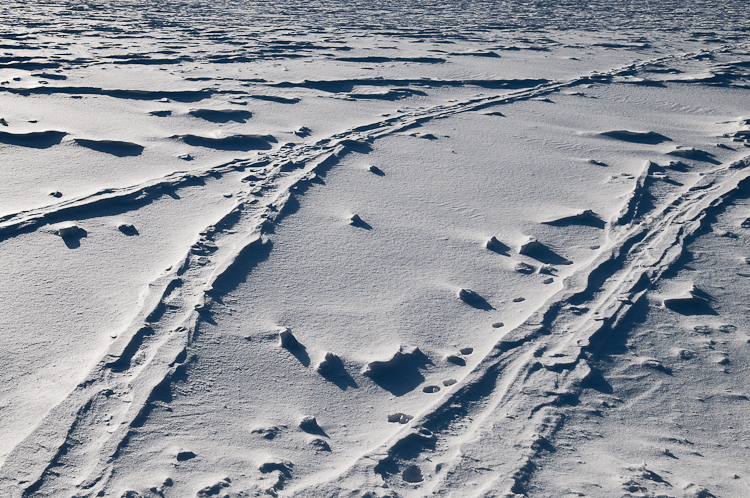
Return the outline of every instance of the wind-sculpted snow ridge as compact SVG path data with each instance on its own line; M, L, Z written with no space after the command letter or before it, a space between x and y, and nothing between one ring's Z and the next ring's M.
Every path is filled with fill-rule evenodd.
M46 208L6 216L0 222L0 236L7 237L55 222L93 215L100 206L125 201L125 211L158 198L165 189L174 189L211 174L253 168L236 197L236 205L203 230L182 261L151 282L136 317L81 384L36 427L11 453L0 471L0 494L7 496L52 496L63 490L95 497L105 486L121 449L128 444L131 431L144 423L156 402L171 397L171 383L184 376L187 349L199 321L205 319L215 299L220 299L238 256L256 251L260 258L271 250L265 236L288 213L288 202L349 151L368 150L373 141L434 119L546 95L561 89L608 78L656 62L648 61L561 82L547 82L500 96L485 97L418 110L357 127L310 144L281 149L258 162L236 161L221 167L173 175L129 188L108 190ZM546 303L531 319L507 334L457 389L405 425L402 431L325 484L302 483L290 492L311 496L335 495L346 489L360 489L363 483L379 487L383 481L409 495L409 483L424 479L429 493L444 494L465 484L468 475L491 472L494 478L481 477L482 486L521 494L536 457L563 419L557 409L573 402L588 373L585 356L590 339L615 324L679 255L684 238L695 231L708 211L724 201L747 175L748 160L718 168L700 178L700 183L683 190L677 198L652 210L639 207L648 191L648 164L622 214L606 225L608 240L592 263L567 279L566 289ZM513 459L497 462L492 452L502 434L515 434L514 441L525 441ZM475 452L486 467L476 469L473 458L460 455ZM494 424L502 424L503 431L492 431Z
M152 100L169 99L178 102L189 103L198 102L209 98L216 92L210 89L175 91L155 91L120 89L109 89L85 86L79 87L51 86L40 86L24 88L17 88L0 86L0 92L6 92L25 96L34 95L52 95L56 94L73 95L102 95L120 99L137 100Z
M373 86L377 87L390 86L419 86L429 88L446 87L458 87L467 85L490 89L515 89L530 88L549 83L546 79L504 79L482 80L447 80L425 79L401 79L397 80L377 78L369 79L335 80L305 80L301 82L282 82L269 85L278 88L291 88L296 87L313 89L331 93L350 92L357 86Z
M48 131L24 133L18 133L0 132L0 143L12 144L30 148L43 149L59 144L66 134L65 132L48 130Z
M638 181L622 212L607 225L607 240L598 257L585 268L566 279L565 289L553 297L522 325L504 335L492 350L462 383L461 387L414 419L400 432L380 447L367 452L337 477L324 482L296 488L290 491L293 496L342 496L367 484L368 489L388 488L399 496L447 496L457 489L467 490L465 496L527 496L526 484L535 470L535 460L543 453L553 451L552 437L565 421L565 409L575 405L591 374L589 346L601 335L606 335L626 318L627 314L678 260L687 242L716 210L720 210L750 183L750 155L743 159L717 168L675 194L673 199L648 212L639 212L637 206L645 188L643 181ZM652 167L650 161L644 168L644 178ZM411 485L420 482L419 491Z

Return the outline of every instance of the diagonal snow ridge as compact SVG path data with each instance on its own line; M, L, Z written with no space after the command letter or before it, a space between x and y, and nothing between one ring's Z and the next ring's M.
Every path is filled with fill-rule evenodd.
M221 165L187 171L179 171L138 184L117 188L106 188L92 194L71 199L47 206L7 214L0 217L0 241L10 237L20 232L31 231L51 223L76 219L88 216L107 206L118 204L126 210L136 210L148 203L155 201L168 190L173 191L199 182L211 176L222 175L232 171L243 171L248 168L262 168L270 163L264 158L257 161L235 160Z
M0 238L89 214L107 203L133 201L133 210L160 197L162 188L177 189L207 175L251 168L261 178L242 183L234 208L201 232L185 257L148 285L135 320L123 331L85 381L78 385L9 456L0 471L0 490L6 496L48 496L60 489L78 489L83 496L95 496L104 485L121 448L127 444L131 429L143 424L154 404L169 394L171 382L184 374L187 349L199 321L205 318L213 300L221 297L214 289L242 252L262 249L266 243L264 236L285 214L286 202L309 185L347 153L381 138L433 119L537 97L588 82L598 82L655 62L696 57L704 52L646 60L613 70L504 94L425 109L353 129L317 142L280 150L256 162L241 159L215 168L177 173L126 188L112 189L44 208L11 214L0 220ZM430 484L433 494L446 494L451 477L471 460L450 449L475 445L476 438L492 438L492 425L502 423L506 430L517 431L527 443L516 462L506 462L491 470L503 484L488 481L493 488L506 487L511 493L522 491L534 457L561 422L563 416L555 410L576 394L587 374L586 347L597 333L615 324L677 258L684 240L698 228L707 211L724 202L747 175L748 159L716 169L655 213L643 214L637 207L648 177L648 164L620 218L607 224L608 241L595 261L567 279L565 289L542 306L527 322L504 336L493 351L465 378L461 387L432 406L381 447L368 452L328 485L345 489L348 474L366 474L365 481L376 485L383 480L397 488L404 485L390 468L413 464L424 466L425 454L440 466ZM551 385L550 390L530 396L524 389L530 376L551 377L537 385ZM315 497L314 487L295 491ZM62 467L78 469L75 474L58 472Z
M270 224L283 215L282 208L289 196L291 188L311 178L315 169L335 155L331 151L318 160L309 161L302 170L285 175L281 171L290 164L286 160L273 163L269 168L269 174L214 225L205 229L180 264L174 265L149 286L137 317L112 345L109 351L87 378L61 404L54 408L35 431L10 454L4 466L0 489L13 490L26 481L20 496L46 495L57 489L92 488L103 476L107 468L84 468L81 464L89 460L103 467L116 457L119 447L126 443L129 429L142 423L150 409L150 402L169 389L171 379L184 369L185 349L201 313L207 309L211 285L223 274L240 252L263 244L263 234ZM55 469L65 465L77 467L84 477L70 478L57 473ZM93 423L91 419L107 414L109 424ZM83 458L93 452L100 454L100 459ZM339 146L335 153L342 154L346 151Z
M594 261L567 280L565 289L551 298L527 321L502 337L493 350L463 381L462 386L412 420L406 428L379 447L366 453L329 482L294 489L293 496L318 496L322 493L340 494L363 481L376 488L384 484L406 496L447 495L458 486L477 485L467 496L483 496L490 490L502 492L491 496L526 496L526 484L533 473L535 457L551 448L550 440L565 420L565 407L574 405L591 370L588 364L589 348L598 337L617 327L629 311L679 258L690 239L702 226L710 213L721 208L750 183L750 155L706 173L654 211L633 217L653 164L647 162L620 214L608 224L608 241ZM416 464L427 477L425 486L417 492L402 480L401 472ZM517 457L512 461L497 461L492 449L503 445L503 438L526 443L515 446ZM476 463L481 461L489 467L476 468Z

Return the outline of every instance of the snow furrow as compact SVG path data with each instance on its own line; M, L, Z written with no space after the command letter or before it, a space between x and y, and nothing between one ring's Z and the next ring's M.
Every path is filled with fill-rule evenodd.
M217 232L213 226L207 228L182 262L151 283L138 315L127 330L120 334L110 350L83 382L59 405L48 414L43 421L9 456L2 468L0 489L9 496L37 496L54 495L54 489L90 488L101 479L104 469L80 468L83 462L96 462L101 466L112 460L132 425L147 416L148 403L154 400L160 388L169 390L168 379L177 372L184 357L184 351L212 284L223 272L242 249L259 243L267 222L272 223L292 186L300 181L322 161L310 161L305 169L286 175L279 173L287 161L272 164L267 178L233 208L242 215L234 223L222 224L233 213L228 213L218 220L216 226L222 226L223 232ZM55 470L67 464L79 469L75 477L61 475ZM198 259L210 251L209 262ZM92 453L101 454L101 459L90 459ZM259 197L252 195L261 192L264 187L268 190ZM108 423L92 423L107 417Z
M624 224L618 223L623 216L630 217L633 199L640 196L646 184L639 180L620 216L609 225L609 241L598 258L571 278L563 291L552 298L526 322L503 337L492 352L464 379L461 387L414 419L406 428L379 447L366 453L327 482L294 488L293 496L318 496L321 492L335 494L351 489L352 483L364 481L378 487L378 475L389 487L410 496L410 488L400 474L414 464L429 476L430 494L437 496L448 495L459 486L469 489L466 476L475 476L480 489L465 496L484 496L489 488L499 496L524 495L537 455L550 449L550 441L565 419L562 408L574 404L590 371L585 350L596 336L615 326L678 259L688 238L699 229L708 212L718 208L750 179L749 156L729 165L723 165L704 175L692 186L686 188L673 200ZM497 455L505 440L515 441L512 460L499 461ZM598 269L608 275L600 289L598 281L593 288L587 278ZM478 460L489 466L478 471L475 467Z

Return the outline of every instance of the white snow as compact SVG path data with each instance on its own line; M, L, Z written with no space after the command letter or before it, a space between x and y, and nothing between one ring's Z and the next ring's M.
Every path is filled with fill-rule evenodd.
M750 53L746 7L740 2L410 2L90 1L82 3L8 1L0 7L0 252L0 497L236 497L259 496L736 497L750 495L748 286L750 253Z

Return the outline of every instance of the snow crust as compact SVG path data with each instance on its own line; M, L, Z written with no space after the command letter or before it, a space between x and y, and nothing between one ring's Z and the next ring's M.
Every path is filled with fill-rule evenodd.
M746 7L742 2L420 2L18 1L0 5L0 252L0 497L237 497L260 496L734 497L748 495L750 335L747 280L750 276L750 56Z

